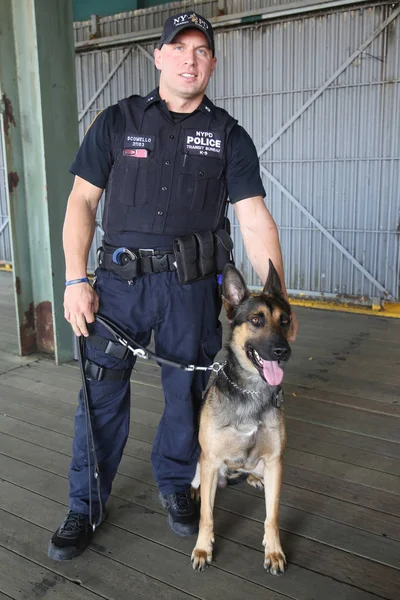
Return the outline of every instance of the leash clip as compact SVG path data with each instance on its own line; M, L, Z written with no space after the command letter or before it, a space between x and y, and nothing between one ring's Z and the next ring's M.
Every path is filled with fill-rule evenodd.
M143 359L149 359L149 356L147 352L141 349L132 349L132 348L128 346L129 350L131 350L134 356L136 356Z
M210 370L214 372L214 373L218 373L226 364L226 360L223 364L216 362L211 365L207 367L203 366L191 365L187 365L185 368L186 371L191 371L189 372L198 371L206 371Z
M212 364L209 368L215 373L217 373L223 369L226 364L226 361L222 362L224 363L220 363L216 362Z
M113 332L115 338L121 345L125 347L130 351L131 351L134 356L145 359L149 359L149 355L148 354L145 350L138 348L133 348L129 345L128 341L121 336Z

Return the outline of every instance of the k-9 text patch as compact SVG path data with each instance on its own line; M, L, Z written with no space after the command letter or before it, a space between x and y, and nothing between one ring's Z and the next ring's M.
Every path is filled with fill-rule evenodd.
M185 129L184 153L203 156L207 156L222 157L224 149L224 134L221 132L213 132L198 130L193 130Z
M124 149L134 148L137 149L143 149L154 150L155 142L155 135L127 134L124 139Z

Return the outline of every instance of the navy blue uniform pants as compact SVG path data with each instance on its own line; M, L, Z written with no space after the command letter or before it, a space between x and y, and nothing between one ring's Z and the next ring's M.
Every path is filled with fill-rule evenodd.
M222 333L218 318L221 305L215 276L189 284L180 284L175 272L143 275L135 279L132 285L110 272L98 268L96 287L100 300L99 313L113 320L129 335L143 346L147 346L154 331L155 354L169 359L207 366L211 364L221 347ZM156 433L151 457L154 477L162 495L188 488L193 478L199 454L198 437L198 413L203 393L211 372L189 372L163 365L161 369L161 380L165 403L165 408ZM90 408L96 451L100 470L101 498L104 505L109 496L128 436L130 415L130 381L113 382L89 380L88 387ZM72 458L69 476L70 485L69 508L80 513L89 514L88 458L86 440L85 411L80 391L78 409L76 415ZM112 369L126 369L134 365L135 359L131 353L123 361L91 346L89 337L86 344L86 357L101 366ZM100 508L92 472L92 501L95 512ZM108 339L114 338L97 322L93 328L96 333Z

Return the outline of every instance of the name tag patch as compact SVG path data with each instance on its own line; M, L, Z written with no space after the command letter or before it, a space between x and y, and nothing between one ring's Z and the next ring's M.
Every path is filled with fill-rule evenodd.
M141 149L154 150L155 142L155 136L149 135L127 134L124 139L124 149L128 149L132 148L137 149Z
M185 154L190 154L204 156L222 157L224 148L224 137L222 132L214 132L195 130L185 130L185 137L184 150Z

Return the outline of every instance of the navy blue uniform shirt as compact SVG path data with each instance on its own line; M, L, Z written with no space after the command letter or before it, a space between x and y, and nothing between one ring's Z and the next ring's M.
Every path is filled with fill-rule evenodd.
M94 120L89 128L70 168L70 172L98 187L105 189L112 166L112 160L110 138L111 134L124 133L125 129L124 119L118 105L113 105L100 112ZM232 204L247 198L257 196L265 197L265 191L260 177L259 162L254 144L247 132L237 124L233 129L228 139L226 149L226 177L229 200ZM105 241L112 245L122 245L134 248L172 248L172 239L169 235L134 233L134 242L132 238L132 234L122 233L116 237L105 232ZM174 120L179 120L180 114L172 113Z

